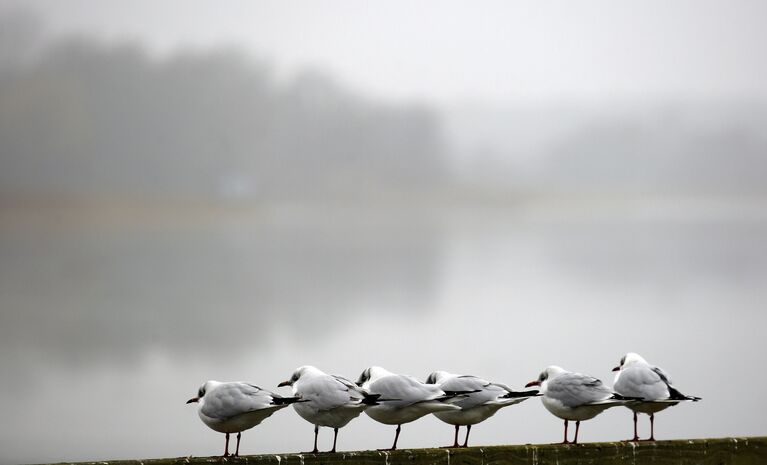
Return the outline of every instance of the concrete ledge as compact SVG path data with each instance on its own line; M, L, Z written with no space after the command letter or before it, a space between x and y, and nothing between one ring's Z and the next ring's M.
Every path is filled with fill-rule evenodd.
M197 457L99 462L83 462L76 465L206 465L228 463L235 465L540 465L608 464L703 465L758 465L767 464L767 437L752 437L748 438L729 438L663 441L631 443L621 442L591 443L572 445L527 445L472 447L465 449L406 449L390 452L367 451L309 454L278 454L243 456L237 458Z

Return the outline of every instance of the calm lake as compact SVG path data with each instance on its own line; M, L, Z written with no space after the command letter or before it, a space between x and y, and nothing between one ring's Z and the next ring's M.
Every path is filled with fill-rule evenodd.
M662 439L764 434L763 358L767 348L763 331L767 324L767 215L758 200L669 198L609 199L571 199L565 196L534 201L438 205L377 204L246 206L44 206L4 207L0 215L0 363L2 369L0 457L2 464L221 454L224 438L201 423L193 406L184 404L206 379L248 381L286 395L291 391L276 386L304 363L355 379L364 368L374 364L424 379L434 369L473 374L520 389L550 363L599 377L612 385L611 369L625 352L635 351L669 371L680 391L705 398L701 403L670 408L656 417L656 437ZM561 440L561 423L535 399L504 410L472 430L472 445L554 442ZM311 450L313 427L287 408L242 435L242 454ZM389 447L395 428L375 423L364 414L339 432L339 451ZM582 425L581 441L623 440L632 434L631 412L617 407ZM442 446L452 442L453 427L430 416L402 427L401 448ZM319 448L330 449L333 431L322 429ZM639 434L648 433L648 419L642 416Z

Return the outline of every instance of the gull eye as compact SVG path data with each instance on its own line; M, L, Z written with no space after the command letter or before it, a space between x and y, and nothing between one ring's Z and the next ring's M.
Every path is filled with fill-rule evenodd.
M201 398L204 396L205 392L205 391L204 387L200 387L198 391L198 397Z
M626 357L625 355L621 358L620 363L621 366L624 365Z

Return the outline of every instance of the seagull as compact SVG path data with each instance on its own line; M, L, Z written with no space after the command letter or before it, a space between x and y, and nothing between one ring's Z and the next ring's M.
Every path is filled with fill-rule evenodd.
M185 403L198 403L198 415L207 426L216 431L227 434L224 457L230 456L228 449L230 433L237 433L237 443L236 450L233 456L239 456L239 449L241 432L257 425L277 411L300 399L293 397L282 397L252 384L241 382L220 382L211 380L206 382L199 388L197 397L190 399Z
M563 444L568 444L567 433L569 421L576 421L576 430L573 444L577 443L580 422L593 418L608 408L626 404L636 399L625 397L614 392L603 384L601 380L587 375L567 371L557 366L549 366L539 375L538 379L528 383L525 387L540 386L542 394L542 403L552 414L564 420L564 437Z
M440 411L457 411L461 408L451 403L459 399L459 393L447 393L436 385L423 383L411 376L392 373L380 367L374 366L363 370L356 384L371 394L380 396L377 400L378 405L371 406L365 410L366 414L374 420L384 424L397 425L393 446L388 450L396 450L397 442L401 429L401 425L414 421L428 414Z
M620 359L620 365L612 369L616 374L614 384L615 391L624 396L634 396L643 398L643 401L625 405L633 411L634 431L633 441L638 441L637 424L637 413L643 413L648 414L650 418L651 433L648 441L654 441L654 414L669 407L685 401L697 402L702 398L684 395L672 386L672 382L669 376L659 367L650 365L643 357L636 353L628 353Z
M295 370L290 379L279 384L279 386L292 386L294 396L300 398L303 402L293 403L293 408L302 418L315 425L314 432L314 443L313 454L318 452L317 443L319 426L333 427L334 431L333 447L329 452L335 452L338 429L346 425L353 419L357 417L368 407L376 404L377 395L370 395L351 381L340 376L326 374L314 366L301 366Z
M450 392L466 392L465 396L454 403L461 410L434 412L435 416L444 422L455 426L454 444L450 447L467 447L469 435L472 425L482 422L496 413L499 409L519 403L540 394L538 390L533 390L517 392L502 384L492 383L476 376L454 374L444 371L436 371L427 376L426 384L435 384L444 390ZM467 429L464 444L459 446L458 439L460 425L465 425Z

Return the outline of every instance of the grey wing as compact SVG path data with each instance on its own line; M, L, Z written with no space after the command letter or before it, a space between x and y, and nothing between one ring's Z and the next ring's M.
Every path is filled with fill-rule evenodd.
M633 397L640 397L648 401L666 399L669 397L669 392L668 383L663 379L668 379L662 371L658 372L652 367L644 365L636 365L623 370L615 384L615 391L622 395Z
M358 388L358 386L352 381L347 378L337 375L329 375L338 381L348 387L353 388Z
M577 373L565 373L560 375L548 382L546 395L558 400L568 407L576 407L582 405L601 402L613 396L612 391L608 388L598 379L590 376Z
M492 382L494 383L490 383L494 386L496 386L502 389L507 393L516 392L507 385L502 383Z
M438 385L430 385L422 383L412 377L403 375L394 375L381 378L370 384L370 389L371 394L381 394L381 400L393 405L402 406L411 405L415 403L436 399L444 396L444 392Z
M463 409L472 408L486 403L495 401L500 397L508 392L501 387L485 380L474 376L460 376L451 378L440 384L440 386L444 391L453 392L466 392L465 397L453 403Z
M458 392L456 391L466 392L482 390L484 386L490 384L489 382L480 378L473 376L456 376L448 379L439 385L443 391L447 391Z
M367 391L352 381L344 377L336 375L330 375L337 381L345 386L348 390L350 396L354 399L362 400L364 397L363 393L367 393Z
M660 378L663 382L670 386L674 384L671 380L670 376L661 368L656 366L652 366L651 368L653 372L655 372Z
M224 383L206 394L204 404L201 410L203 414L211 418L226 419L245 413L268 408L275 407L273 403L273 396L271 392L246 383Z
M351 388L341 381L332 376L321 376L323 377L312 378L305 383L302 383L298 392L302 399L311 403L311 405L319 411L325 411L333 409L358 400L352 393ZM360 394L359 398L363 397Z
M695 396L688 396L682 393L674 387L672 382L668 374L663 370L659 367L653 366L652 369L661 379L664 383L666 387L667 395L667 399L678 400L688 400L697 401L702 399Z

